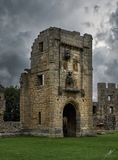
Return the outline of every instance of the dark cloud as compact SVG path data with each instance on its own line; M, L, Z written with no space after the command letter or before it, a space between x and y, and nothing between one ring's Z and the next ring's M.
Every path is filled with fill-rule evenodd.
M43 30L51 26L55 26L63 28L70 30L76 30L82 33L89 32L87 33L93 34L94 44L96 40L96 44L94 47L93 68L94 66L94 86L96 85L95 83L101 81L106 81L110 78L110 81L114 81L118 78L115 73L117 64L114 60L117 59L118 42L117 40L118 34L117 30L113 29L118 27L118 9L117 9L110 15L110 9L112 4L110 0L106 4L105 0L101 1L95 0L88 1L78 0L73 1L73 0L27 0L0 0L0 79L1 83L6 85L15 84L19 81L20 74L25 68L29 67L30 48L31 48L33 41L42 29ZM110 16L110 19L108 26L110 25L111 29L104 29L105 25L103 20L103 16L106 12L107 9L107 19L109 14ZM105 41L106 45L101 47L97 46L101 41ZM114 66L114 72L115 76L110 74ZM96 38L94 35L96 32Z
M0 45L1 50L0 53L0 80L2 84L7 85L11 84L12 85L18 83L21 71L27 66L27 67L29 66L28 61L28 50L26 49L25 38L30 35L26 32L27 33L21 33L20 31L19 35L13 36L10 40L11 36L4 36L4 37L1 41L2 43Z
M99 12L100 6L99 5L95 5L94 8L94 12L96 12L94 13Z
M98 71L100 79L99 77L98 79L107 82L113 82L118 83L118 76L117 72L118 64L118 8L116 8L116 10L110 15L109 20L110 28L105 30L104 32L101 27L101 32L98 32L96 35L96 47L99 42L103 43L102 42L106 43L104 44L106 45L101 48L102 47L99 47L93 51L95 52L94 59L95 72L96 77L98 77L96 74ZM102 67L102 72L101 70ZM104 72L104 76L103 74ZM95 80L97 81L99 80Z
M104 47L99 47L101 48L96 48L94 51L95 55L94 53L93 59L93 63L94 75L94 80L95 84L97 82L104 81L102 82L107 82L108 79L106 78L108 78L105 74L107 65L106 67L107 57L107 56L108 55L104 54L108 52L108 49Z
M83 25L85 25L87 27L94 27L94 24L90 22L84 22Z
M111 34L107 41L107 42L110 48L109 51L109 58L107 63L106 64L107 68L105 74L109 77L110 81L118 83L118 36L117 38L118 34L116 31Z
M117 75L118 69L118 59L113 59L115 60L111 60L110 63L108 63L106 64L107 68L105 72L106 75L108 76L109 80L110 81L118 83L118 73Z
M108 33L104 32L98 32L96 35L98 41L105 40L107 36Z
M7 86L8 85L18 84L21 71L22 72L24 68L24 67L28 67L29 65L28 61L29 53L28 54L29 49L27 49L27 41L30 37L30 32L26 31L24 31L21 29L21 25L17 15L19 10L16 4L13 5L13 1L12 0L6 1L0 0L0 81L2 84Z
M116 10L116 11L111 14L110 19L110 24L113 26L111 27L117 28L118 26L118 4Z
M116 9L112 12L111 13L110 6L113 5L109 1L106 5L107 12L106 12L109 17L107 17L107 20L105 20L101 18L100 26L96 28L96 34L94 38L94 44L95 44L93 60L94 76L93 87L94 85L94 96L97 91L96 84L96 83L101 82L107 82L118 83L118 70L117 72L118 64L118 25L118 6L116 6Z
M88 15L89 11L89 7L85 6L87 7L84 7L85 13L87 13Z
M56 23L58 27L62 21L63 23L67 17L72 14L72 12L76 10L80 4L81 1L75 1L74 4L72 0L68 0L68 4L66 1L62 0L59 1L55 0L48 0L44 1L40 0L19 0L0 0L0 80L3 85L17 84L18 80L18 78L23 70L23 69L29 67L30 48L34 39L40 31Z
M107 5L105 6L110 7L112 2L112 1L111 1L105 4Z
M0 70L1 78L0 76L2 84L6 85L9 84L13 85L14 84L18 83L20 77L21 69L23 69L27 63L25 63L25 59L24 61L23 57L20 56L15 53L12 52L11 56L9 52L9 54L5 53L1 56L0 63Z
M81 1L77 1L77 0L73 3L73 1L72 0L68 0L68 4L66 1L62 0L59 1L55 0L44 0L46 1L38 0L19 0L14 0L16 1L11 0L7 1L1 0L1 9L0 13L3 15L7 15L13 19L15 20L15 22L23 26L23 25L27 25L30 24L31 26L34 25L41 23L43 23L39 25L44 25L44 24L49 22L54 22L60 20L61 22L61 19L70 15L73 11L73 10L77 9L80 4Z

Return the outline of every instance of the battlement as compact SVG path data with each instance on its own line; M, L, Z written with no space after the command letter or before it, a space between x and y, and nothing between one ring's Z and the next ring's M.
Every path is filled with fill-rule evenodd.
M111 89L117 89L117 84L113 83L108 83L108 88Z
M102 88L103 89L107 88L106 87L106 83L98 83L97 86L98 89Z
M56 27L49 27L49 28L40 32L41 35L47 32L54 32L61 31L63 34L63 32L68 34L79 35L80 37L80 32L74 31L70 31Z
M39 35L38 34L38 38L41 34L42 35L46 33L53 32L60 32L61 30L62 34L64 33L68 35L79 36L89 40L90 40L94 39L91 37L93 36L87 33L83 34L85 35L80 35L80 32L76 31L71 31L59 28L55 27L49 27L48 29L41 31Z
M118 89L118 84L114 83L98 83L97 85L98 89Z

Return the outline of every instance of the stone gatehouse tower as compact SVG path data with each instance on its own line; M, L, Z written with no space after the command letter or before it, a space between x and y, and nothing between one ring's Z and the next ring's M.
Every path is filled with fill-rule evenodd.
M92 36L88 34L84 34L84 36L80 36L80 33L73 31L73 32L53 27L48 29L41 32L35 40L32 47L31 56L31 69L26 69L24 73L22 73L21 78L21 97L20 103L21 113L21 121L23 130L34 134L50 136L61 136L59 137L68 136L78 136L83 135L90 134L92 130Z

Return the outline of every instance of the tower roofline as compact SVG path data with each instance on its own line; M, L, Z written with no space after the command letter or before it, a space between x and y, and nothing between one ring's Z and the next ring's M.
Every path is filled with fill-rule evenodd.
M82 35L80 35L80 32L74 30L72 31L60 28L56 27L50 27L40 32L40 34L42 34L49 31L58 31L56 30L60 31L59 30L62 32L66 32L64 33L71 34L81 36L85 38L89 38L93 39L91 34L86 33Z

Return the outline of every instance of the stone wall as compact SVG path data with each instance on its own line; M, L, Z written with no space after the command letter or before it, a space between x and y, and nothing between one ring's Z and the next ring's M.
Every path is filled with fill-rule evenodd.
M4 89L0 84L0 136L4 135L8 135L9 137L9 135L20 134L21 128L20 122L6 122L3 120L5 108L5 100L4 93Z
M20 122L6 122L2 121L1 123L0 121L0 133L8 134L15 133L20 133L21 129L21 127Z

